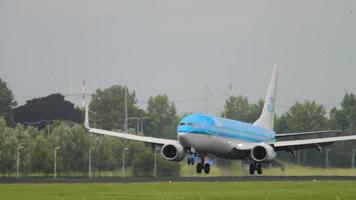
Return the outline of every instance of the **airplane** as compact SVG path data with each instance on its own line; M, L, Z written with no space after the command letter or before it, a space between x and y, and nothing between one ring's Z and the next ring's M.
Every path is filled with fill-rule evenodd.
M121 132L92 128L89 125L89 108L87 104L85 107L85 126L89 131L93 133L117 137L129 140L139 141L161 146L160 152L163 158L169 161L178 162L184 160L187 156L187 163L194 165L195 158L200 158L196 166L196 172L209 174L210 170L210 164L209 159L218 157L228 159L237 159L250 161L249 172L252 176L256 172L262 175L262 165L276 160L276 152L284 151L292 153L295 156L297 150L304 149L318 149L321 153L321 147L329 145L334 142L343 141L356 140L356 135L331 137L309 139L277 140L284 137L333 132L339 132L334 130L318 131L278 134L273 130L275 110L278 67L276 64L273 69L264 103L263 109L261 114L257 121L252 124L225 118L217 117L205 114L194 114L184 117L179 123L177 127L177 139L175 140L143 136L135 135Z

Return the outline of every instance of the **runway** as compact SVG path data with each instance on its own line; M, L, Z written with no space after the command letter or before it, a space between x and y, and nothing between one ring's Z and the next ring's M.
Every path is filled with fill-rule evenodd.
M156 178L150 177L129 177L125 178L111 177L89 178L84 178L80 177L74 178L56 178L58 179L50 178L0 178L0 184L47 184L70 183L133 183L140 183L161 182L165 182L169 183L176 182L231 182L266 181L329 181L356 181L356 176L242 176L240 177L160 177Z

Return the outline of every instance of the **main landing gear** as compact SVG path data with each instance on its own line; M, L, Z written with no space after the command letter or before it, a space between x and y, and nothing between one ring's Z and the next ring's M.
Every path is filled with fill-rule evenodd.
M198 163L196 166L196 171L198 174L202 173L202 171L203 169L205 174L209 174L210 172L210 164L208 163L202 164L204 163Z
M188 156L187 163L189 165L194 165L195 160L194 159L194 158L190 156L189 158Z
M204 159L202 157L201 162L197 163L196 168L196 172L199 174L201 174L203 170L205 174L209 174L210 172L210 165L209 163L205 163ZM190 165L194 165L195 160L194 159L192 156L189 156L187 160L187 164Z
M260 176L263 172L262 168L262 164L260 163L252 163L251 165L250 163L249 172L252 176L255 172L256 170L257 172Z

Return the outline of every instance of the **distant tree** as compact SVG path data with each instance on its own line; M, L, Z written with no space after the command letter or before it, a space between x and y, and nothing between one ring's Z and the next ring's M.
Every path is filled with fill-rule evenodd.
M257 104L251 103L249 103L249 101L247 97L239 96L230 96L226 101L225 103L224 110L221 115L226 118L238 120L245 122L252 123L257 120L261 113L263 106L263 100L260 100Z
M6 122L4 118L5 117L0 116L0 130L4 130L2 129L6 128Z
M131 167L133 175L134 176L143 176L145 177L154 175L154 155L152 151L151 151L146 150L141 152L136 156L133 159ZM180 174L181 164L176 162L173 162L165 160L157 153L157 176L163 177L172 176L179 176Z
M177 162L168 161L162 158L161 156L157 155L157 176L164 177L170 177L179 176L180 174L181 167L181 163Z
M12 109L17 105L16 101L14 100L14 96L12 91L9 88L6 83L6 82L1 79L0 80L0 115L2 115L5 119L8 124L11 124L13 119Z
M356 95L351 93L347 93L340 104L341 108L339 109L335 107L331 110L330 115L330 121L332 129L339 129L346 133L351 134L356 134ZM331 166L343 167L347 167L351 166L352 152L356 145L356 141L350 141L348 142L343 142L335 143L332 147L332 151L330 152L331 156L330 162Z
M145 135L150 136L166 138L172 139L176 138L176 128L179 120L176 114L176 109L174 103L170 102L166 95L157 95L159 96L150 97L148 101L147 111L148 119L145 125Z
M89 142L89 135L82 125L78 125L70 126L66 124L60 124L53 129L53 133L49 136L48 140L51 147L51 152L57 146L61 148L58 152L58 158L57 156L58 164L58 169L65 173L74 171L85 172L87 171L88 152L90 140Z
M74 104L70 102L65 100L61 94L53 94L46 97L31 100L27 101L25 105L18 107L14 109L14 118L15 122L20 123L34 123L34 125L38 127L42 127L46 125L48 120L66 120L79 123L83 121L82 113L78 108L74 108ZM42 122L44 123L37 123Z
M347 93L349 94L345 94L344 98L340 104L342 109L338 109L335 107L331 110L330 115L331 121L333 128L341 129L342 130L350 133L355 132L356 132L356 95L351 93L352 94Z
M328 123L328 119L326 116L326 112L324 106L316 103L315 101L309 101L307 100L302 103L296 102L289 110L289 111L282 115L279 119L276 125L276 130L278 133L287 132L293 132L312 131L316 131L328 129L329 124Z
M309 101L307 100L302 103L297 102L290 108L288 112L277 118L276 122L275 129L277 133L288 133L310 131L314 131L325 130L329 129L329 122L326 116L326 112L324 106L319 104L314 101ZM314 149L299 151L302 163L304 164L315 165L319 165L323 164L324 157L318 152ZM281 153L280 156L284 159L290 159L292 158L288 155ZM309 138L313 136L303 136L303 138ZM297 160L293 158L292 160L296 161ZM291 139L296 139L292 137Z
M109 137L105 136L98 141L93 155L95 160L94 164L95 168L99 173L100 176L103 170L104 171L121 169L121 167L123 144L125 141L122 140L117 138ZM137 149L131 149L134 151Z
M91 118L90 116L92 126L96 126L100 128L111 130L116 129L124 130L125 112L125 89L127 92L127 97L128 117L142 117L144 113L142 110L137 107L136 102L137 104L136 96L135 92L130 92L127 87L118 85L114 85L107 89L102 90L100 89L96 90L95 94L92 95L92 100L90 106L91 114ZM134 121L130 120L131 126L129 127L136 127Z
M45 139L43 135L38 134L34 139L34 140L29 151L31 152L31 158L30 156L31 164L31 171L37 173L41 173L48 174L53 173L53 163L54 159L53 154L53 146L51 146L49 142Z
M143 177L153 176L153 169L154 167L153 163L153 158L154 158L153 154L146 150L147 151L141 151L141 153L134 158L131 165L132 169L133 176L145 176Z
M15 153L16 155L16 147L18 144L17 138L15 136L12 129L5 126L5 121L1 116L0 118L0 170L3 175L6 174L10 173L14 171L14 169L16 158Z
M16 171L17 149L21 147L23 148L19 149L21 162L20 165L21 173L25 173L30 170L29 168L29 164L28 160L29 156L29 148L31 140L29 132L25 127L21 126L16 126L15 128L5 127L4 119L0 116L0 170L3 174L7 174Z
M30 160L30 156L31 158L30 151L32 141L31 134L35 131L36 131L34 128L30 127L26 127L22 125L19 124L15 126L17 127L12 128L12 133L16 138L17 142L17 146L15 147L21 146L19 157L20 157L20 171L22 175L24 175L31 171Z

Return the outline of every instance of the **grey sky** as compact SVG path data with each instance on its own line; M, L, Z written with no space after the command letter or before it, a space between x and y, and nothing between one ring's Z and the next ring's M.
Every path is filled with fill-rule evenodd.
M158 0L154 1L120 0L0 0L0 77L9 83L20 105L32 97L44 96L54 92L69 93L80 93L80 80L85 79L90 93L99 87L103 88L116 84L127 84L129 88L137 90L139 102L142 107L149 96L165 93L176 103L179 112L202 112L206 109L213 114L219 113L228 94L227 88L229 84L234 84L234 94L240 94L248 97L254 101L263 98L273 64L280 64L277 103L277 112L283 112L296 100L315 99L328 107L337 106L346 91L356 93L356 1L306 0L293 1L217 0ZM206 95L205 84L212 90L211 94ZM81 97L70 97L78 105ZM210 98L206 103L204 97Z

